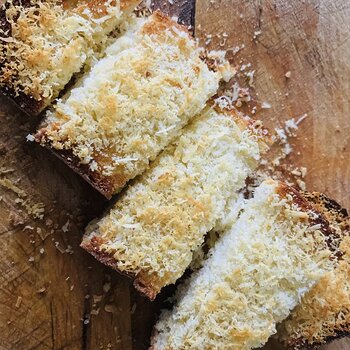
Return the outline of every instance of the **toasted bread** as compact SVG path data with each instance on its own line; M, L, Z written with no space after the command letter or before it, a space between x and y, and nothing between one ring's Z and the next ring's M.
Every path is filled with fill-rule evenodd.
M245 179L257 166L261 153L265 151L267 137L264 130L257 130L234 112L219 112L210 108L186 127L180 137L162 153L146 172L127 188L115 205L100 221L96 221L89 225L81 246L104 263L133 277L135 287L152 300L164 286L174 283L184 272L192 260L192 255L204 241L205 234L211 230L224 211L230 197L235 197L239 189L244 186Z
M278 338L289 349L313 348L336 338L350 335L350 224L350 220L346 211L334 201L329 199L325 196L318 193L305 194L314 205L323 212L330 223L330 226L343 238L340 247L339 264L335 270L330 272L304 296L300 305L293 311L288 319L280 325L278 332Z
M140 0L91 0L87 1L79 0L62 1L58 0L12 0L8 0L2 7L0 14L0 87L2 92L11 98L28 114L37 115L53 101L71 80L74 74L80 72L84 65L100 53L107 39L107 35L118 27L123 20L138 4Z
M338 237L330 227L326 218L313 207L312 203L300 193L285 184L270 180L266 180L256 189L254 198L246 201L241 212L231 228L227 230L212 249L202 268L191 276L178 290L177 301L173 310L163 312L156 326L151 346L151 350L208 349L224 349L247 350L262 346L275 331L277 323L283 320L299 302L301 297L328 271L334 268Z
M200 50L185 28L166 16L157 11L147 19L140 18L119 38L106 50L106 54L65 98L48 115L37 134L37 141L59 153L83 175L108 198L122 189L128 181L143 172L162 150L178 135L189 120L201 111L210 97L216 93L221 77L220 73L211 71L200 58Z

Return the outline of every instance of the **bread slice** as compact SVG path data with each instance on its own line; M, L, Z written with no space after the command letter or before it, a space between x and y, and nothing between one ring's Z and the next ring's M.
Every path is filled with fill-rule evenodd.
M231 228L227 230L211 251L202 269L192 275L179 291L177 302L173 310L163 312L156 326L151 348L154 350L205 349L225 349L246 350L261 347L276 330L276 324L286 318L290 312L299 302L302 295L306 292L328 271L335 266L331 258L337 241L326 219L314 209L310 202L294 189L282 183L267 179L257 188L253 199L247 200L241 213Z
M256 168L261 154L265 149L265 131L258 129L233 112L220 112L210 108L185 128L181 137L157 158L148 171L135 181L122 195L110 212L99 221L89 224L81 246L104 263L133 277L135 287L152 300L164 286L174 283L184 272L191 262L193 253L202 243L207 232L211 230L224 211L227 202L244 184L246 177Z
M313 193L307 195L310 200L324 212L331 226L343 238L339 248L341 253L339 264L336 269L330 272L304 296L300 305L295 308L288 319L279 326L278 333L278 338L287 348L294 349L300 349L305 347L312 348L336 338L350 335L350 224L350 220L345 209L341 208L337 203L318 193Z
M123 188L127 181L142 173L161 151L177 136L184 125L204 108L208 99L216 93L221 74L209 70L207 66L200 58L200 51L186 29L158 11L146 19L141 18L121 37L106 50L106 57L99 61L77 87L73 88L65 100L58 103L53 112L49 112L47 117L37 135L37 140L43 145L47 145L56 151L108 198Z
M37 115L51 103L71 79L73 75L81 70L85 63L93 57L100 50L107 38L107 34L116 29L125 18L138 4L140 0L71 0L67 1L55 0L7 0L0 13L0 89L17 103L28 114Z

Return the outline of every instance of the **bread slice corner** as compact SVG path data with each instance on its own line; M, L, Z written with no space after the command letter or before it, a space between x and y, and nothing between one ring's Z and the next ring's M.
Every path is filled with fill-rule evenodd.
M305 193L305 197L309 200L318 211L322 212L327 219L333 231L337 233L341 240L339 247L339 264L334 270L326 274L303 298L300 305L295 308L287 320L286 320L279 326L277 336L280 342L288 349L315 349L322 345L339 338L350 336L350 219L346 210L333 200L322 194L315 192L313 193Z
M74 76L96 55L100 54L109 34L119 26L140 2L142 0L124 0L108 1L90 0L86 1L78 0L61 1L57 0L40 0L36 1L24 0L5 1L0 10L0 91L15 102L27 115L37 116L57 98Z

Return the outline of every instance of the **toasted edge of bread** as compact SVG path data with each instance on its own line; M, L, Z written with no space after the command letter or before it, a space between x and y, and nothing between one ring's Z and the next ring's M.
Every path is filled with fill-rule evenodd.
M111 181L106 177L99 176L99 173L91 171L88 165L84 165L79 163L79 159L75 156L74 156L72 152L67 150L63 151L58 151L47 145L45 145L46 150L47 149L76 173L79 175L88 183L102 195L107 199L111 199L114 193L114 187Z
M105 265L113 269L121 274L126 276L132 279L134 287L143 295L152 301L156 298L158 292L153 289L151 285L144 284L142 277L142 273L135 274L127 273L118 269L115 258L114 258L112 253L107 253L100 250L100 245L104 243L102 239L98 237L94 237L88 241L83 241L80 246L89 253L100 262Z

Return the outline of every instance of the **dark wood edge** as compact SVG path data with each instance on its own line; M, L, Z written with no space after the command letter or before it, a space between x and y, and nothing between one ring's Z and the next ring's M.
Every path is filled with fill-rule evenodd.
M11 89L7 87L0 88L1 93L16 104L18 108L22 111L27 115L32 117L36 117L40 115L44 111L48 105L48 101L43 99L39 101L34 99L34 98L27 95L22 92L16 93Z

